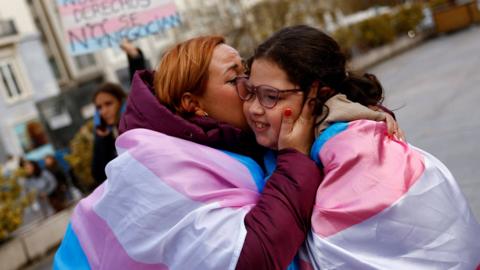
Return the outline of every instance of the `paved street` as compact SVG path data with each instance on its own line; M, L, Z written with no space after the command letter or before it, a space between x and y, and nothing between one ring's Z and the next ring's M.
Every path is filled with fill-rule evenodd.
M25 268L22 270L51 270L52 268L54 254L53 252L47 256L36 262L32 265Z
M386 96L385 104L391 109L395 109L400 125L404 130L410 143L431 153L444 162L456 178L472 206L478 220L480 220L480 68L480 27L476 26L459 32L438 37L383 63L372 68L370 72L376 74L385 88Z

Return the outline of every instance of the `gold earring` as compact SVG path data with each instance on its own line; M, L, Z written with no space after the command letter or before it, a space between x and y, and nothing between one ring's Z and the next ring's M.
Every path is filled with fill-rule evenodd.
M195 110L195 115L197 116L204 117L208 117L208 113L206 112L202 109L198 107L196 107Z

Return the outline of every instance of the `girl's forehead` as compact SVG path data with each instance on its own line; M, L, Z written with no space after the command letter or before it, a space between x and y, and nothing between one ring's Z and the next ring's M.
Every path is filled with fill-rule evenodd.
M262 84L269 85L278 88L283 88L288 87L293 88L294 84L290 82L286 73L282 68L271 60L261 59L257 59L253 61L250 73L251 82L257 85Z

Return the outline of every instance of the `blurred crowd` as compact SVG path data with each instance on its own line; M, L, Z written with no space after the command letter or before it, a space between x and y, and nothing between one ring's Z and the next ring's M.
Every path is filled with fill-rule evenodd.
M98 86L91 100L96 108L93 120L87 123L79 133L89 133L86 137L85 144L65 151L58 151L54 154L45 155L42 160L30 160L21 156L9 155L6 162L0 165L1 186L4 193L19 189L14 196L5 200L18 202L22 201L23 222L30 222L34 216L44 218L68 207L84 196L88 195L106 179L105 170L107 163L116 157L115 139L118 135L118 124L121 114L124 110L127 95L125 90L118 83L106 82ZM137 70L146 68L143 52L128 41L124 40L121 45L121 49L126 53L129 63L130 79ZM79 156L79 152L86 155L80 157L80 163L87 164L86 168L79 168L79 162L75 162L75 155Z
M3 166L2 174L4 178L14 177L21 188L20 197L33 197L25 210L25 214L40 214L44 217L62 210L68 207L70 203L82 197L76 185L76 179L70 168L61 157L56 157L52 155L45 156L43 160L35 161L31 160L27 160L22 157L9 155L7 162Z

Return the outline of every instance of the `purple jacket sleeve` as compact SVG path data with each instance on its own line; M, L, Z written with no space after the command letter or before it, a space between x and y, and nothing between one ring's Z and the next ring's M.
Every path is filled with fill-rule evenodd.
M277 168L268 181L257 204L245 217L245 225L248 232L237 264L236 269L286 269L292 261L300 246L304 242L311 223L311 216L317 189L323 177L321 169L308 157L292 149L280 150L277 159Z

